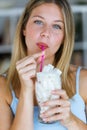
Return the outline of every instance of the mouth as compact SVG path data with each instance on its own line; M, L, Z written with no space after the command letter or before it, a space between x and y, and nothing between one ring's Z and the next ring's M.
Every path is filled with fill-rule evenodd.
M46 43L40 42L36 44L38 45L37 46L42 50L44 50L48 48L48 45Z

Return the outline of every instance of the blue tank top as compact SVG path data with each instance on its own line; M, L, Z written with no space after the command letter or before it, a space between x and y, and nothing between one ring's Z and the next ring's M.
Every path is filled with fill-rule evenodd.
M80 95L79 94L79 77L81 68L80 66L77 70L76 77L76 94L70 99L69 99L71 103L71 109L72 113L85 123L86 123L86 118L85 105L84 101ZM50 124L43 124L38 121L38 106L35 106L34 109L34 130L69 130L62 125L61 124L58 120L57 122ZM18 100L15 95L14 91L12 91L13 100L12 101L11 106L10 106L13 113L15 115L17 107L18 101Z

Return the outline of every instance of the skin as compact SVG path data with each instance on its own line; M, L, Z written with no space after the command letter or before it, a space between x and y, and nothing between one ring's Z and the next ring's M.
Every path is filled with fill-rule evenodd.
M45 56L47 57L44 57L48 60L49 56L50 57L52 61L53 60L55 52L57 51L60 46L62 41L63 41L64 33L64 22L62 14L60 8L59 8L55 5L50 4L49 12L52 14L49 18L49 13L47 13L47 8L48 4L46 5L42 5L38 7L34 10L33 10L31 15L27 23L25 30L23 32L25 36L27 48L28 48L27 51L28 55L36 53L40 51L41 51L36 44L36 43L41 42L45 43L48 47L48 49L46 49L45 54L46 52ZM53 10L51 9L52 7L56 9ZM33 44L32 45L32 46L29 45Z
M2 77L0 79L0 126L0 130L19 130L17 129L25 130L23 129L28 130L28 128L32 128L30 129L33 130L33 106L35 105L35 101L33 101L34 95L35 80L36 74L39 70L41 60L40 60L43 53L41 51L36 44L39 42L44 42L48 47L44 52L45 57L44 61L44 65L48 64L48 63L52 64L54 57L54 55L59 48L63 42L64 36L64 22L62 13L60 9L54 4L43 4L33 10L25 28L23 31L23 35L24 34L27 47L27 54L28 56L23 59L22 59L16 63L16 68L18 72L21 84L21 87L20 96L17 92L16 94L19 99L19 101L15 118L13 121L13 116L9 106L10 105L12 100L12 96L10 92L6 92L6 79ZM53 121L60 120L62 124L68 128L68 130L74 130L72 129L81 130L85 130L87 129L87 125L85 124L73 115L70 110L70 105L69 98L64 90L59 90L55 91L51 91L53 95L58 95L62 98L52 101L53 100L43 103L42 106L52 106L53 108L40 115L43 119L45 121ZM84 100L84 101L87 105L87 70L81 70L80 79L80 94ZM73 78L73 82L75 85L75 79L77 67L73 66L71 66L71 71ZM54 115L56 114L54 113L60 113L58 114ZM60 107L57 106L61 105L60 106Z

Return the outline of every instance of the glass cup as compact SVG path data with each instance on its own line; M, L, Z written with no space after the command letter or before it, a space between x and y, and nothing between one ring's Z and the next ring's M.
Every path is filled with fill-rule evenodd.
M44 107L40 105L42 103L46 101L58 98L60 97L57 95L52 95L52 90L61 89L61 75L60 77L61 73L59 70L60 73L58 73L58 71L55 73L51 72L47 73L45 72L41 72L37 73L37 79L35 87L36 98L38 103L39 108L39 112L38 119L41 123L54 123L52 122L44 122L42 118L41 119L40 114L50 109L50 107L46 106L48 107L44 106Z

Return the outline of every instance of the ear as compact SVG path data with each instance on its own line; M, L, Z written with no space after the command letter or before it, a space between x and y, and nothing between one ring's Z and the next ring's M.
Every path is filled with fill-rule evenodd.
M23 31L23 35L26 36L26 30L24 29Z

